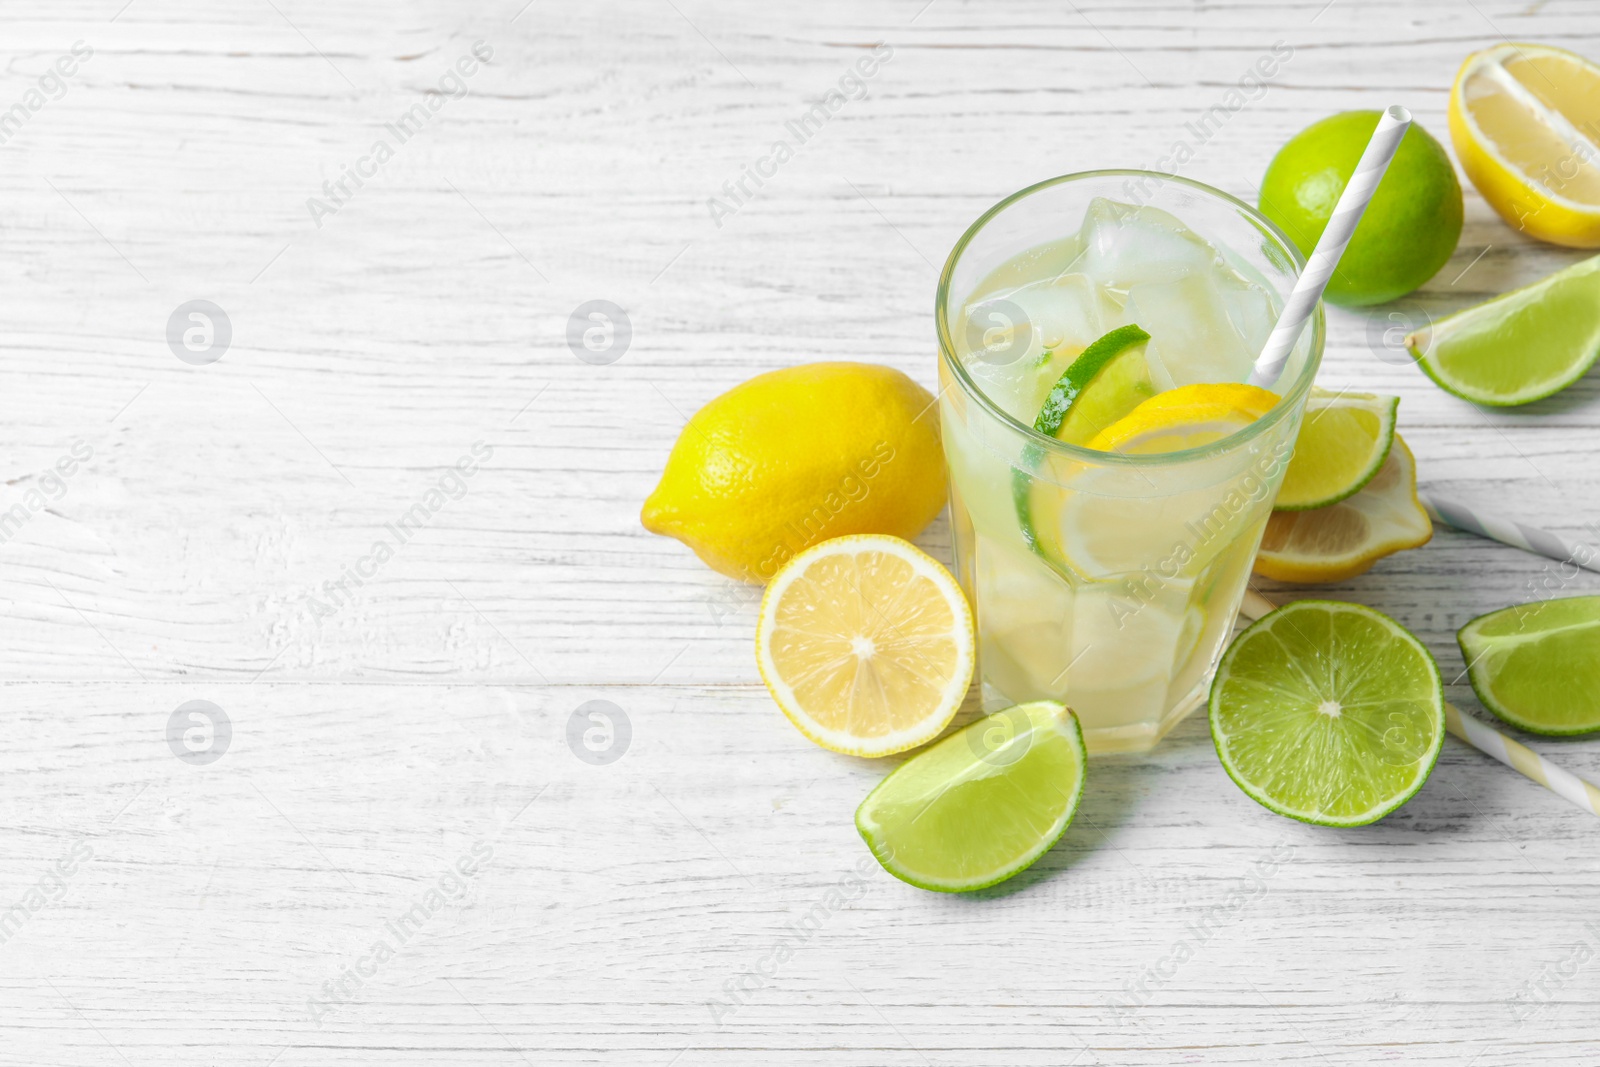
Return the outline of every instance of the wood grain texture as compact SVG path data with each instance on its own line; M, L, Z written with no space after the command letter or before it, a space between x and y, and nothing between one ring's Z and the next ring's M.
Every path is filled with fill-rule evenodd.
M1449 83L1464 54L1508 36L1600 55L1600 6L1581 2L898 2L747 5L690 0L494 2L66 0L0 10L0 115L80 40L94 52L1 147L0 512L23 505L27 519L0 541L0 678L8 720L0 771L0 1064L940 1064L1593 1064L1600 1060L1600 937L1594 819L1452 741L1426 789L1394 818L1357 832L1309 828L1266 814L1230 784L1194 719L1146 758L1097 761L1080 818L1034 872L970 899L925 895L867 865L849 816L884 767L812 748L772 709L751 662L754 598L639 526L637 512L688 414L755 372L824 357L878 360L933 384L932 293L937 265L967 224L1001 195L1056 172L1154 163L1278 41L1294 49L1268 87L1195 150L1182 173L1245 197L1286 137L1331 111L1403 103L1440 138ZM1412 300L1368 314L1332 312L1323 381L1394 393L1425 484L1579 537L1600 518L1600 387L1592 377L1530 408L1490 414L1444 394L1374 341L1399 318L1443 314L1582 258L1514 234L1467 188L1467 225L1455 258ZM1319 593L1378 606L1414 629L1456 678L1455 628L1529 592L1600 592L1593 574L1560 581L1545 561L1442 530L1429 545ZM879 41L894 51L851 100L719 226L707 206ZM194 367L168 350L167 318L193 298L222 306L234 333L221 361ZM568 316L591 299L625 308L633 340L616 363L590 366L567 347ZM176 759L165 738L173 708L213 700L233 724L226 754L204 767ZM566 740L574 711L591 699L615 704L632 736L617 762L583 763ZM425 523L325 618L315 608L402 515L432 498ZM307 205L383 138L395 151L319 225ZM426 921L358 987L347 975L419 904ZM1533 740L1535 749L1600 780L1600 747ZM438 94L444 76L481 41L491 59ZM48 472L76 446L93 454L60 484ZM434 102L405 143L385 129ZM345 977L349 1004L312 1003ZM948 559L943 519L921 541ZM449 473L479 447L471 478Z

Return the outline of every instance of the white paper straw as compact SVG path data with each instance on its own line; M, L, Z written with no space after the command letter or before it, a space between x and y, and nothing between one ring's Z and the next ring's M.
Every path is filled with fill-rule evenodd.
M1593 815L1600 816L1600 788L1552 763L1478 719L1463 713L1452 704L1445 703L1446 729L1459 739L1541 785ZM1254 590L1248 590L1240 609L1240 616L1253 621L1269 613L1277 606Z
M1300 334L1315 309L1366 208L1413 119L1405 107L1391 106L1382 113L1376 128L1289 297L1275 327L1258 359L1248 382L1267 389L1276 383Z
M1481 510L1454 499L1431 493L1419 493L1420 500L1433 521L1558 561L1600 573L1600 549L1581 542L1568 542L1556 534L1538 527L1529 526L1503 516Z

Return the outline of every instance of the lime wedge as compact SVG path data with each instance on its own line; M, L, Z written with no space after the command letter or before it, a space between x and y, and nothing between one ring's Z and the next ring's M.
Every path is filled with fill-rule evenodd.
M1435 764L1446 731L1439 667L1419 640L1387 615L1356 604L1306 600L1274 610L1244 631L1225 653L1210 693L1209 714L1212 735L1222 766L1246 794L1270 810L1304 822L1343 827L1369 824L1395 811L1420 789Z
M1398 397L1314 389L1309 397L1293 455L1274 505L1276 510L1297 511L1326 507L1351 497L1370 482L1383 465L1394 442Z
M1047 396L1034 424L1037 431L1076 445L1084 445L1106 426L1118 420L1157 392L1150 376L1144 350L1150 335L1137 325L1129 324L1110 331L1083 350L1065 370Z
M1462 627L1457 635L1472 685L1481 702L1500 719L1523 730L1546 735L1572 735L1600 730L1600 596L1580 596L1513 606L1475 618Z
M1600 257L1590 258L1544 279L1443 319L1406 337L1406 342L1425 372L1442 388L1465 399L1484 405L1509 406L1528 403L1554 394L1582 377L1600 354Z
M1039 701L996 712L939 741L895 770L868 795L856 812L857 829L887 872L919 888L943 892L965 892L993 885L1025 870L1055 843L1072 819L1082 795L1087 755L1076 715L1057 702Z

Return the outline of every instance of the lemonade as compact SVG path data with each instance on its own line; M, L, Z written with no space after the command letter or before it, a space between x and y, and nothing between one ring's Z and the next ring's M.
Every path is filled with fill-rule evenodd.
M992 709L1041 700L1058 700L1076 711L1090 752L1145 750L1202 701L1243 597L1253 558L1290 454L1323 342L1320 311L1303 335L1271 397L1253 410L1245 382L1301 263L1298 252L1253 208L1194 182L1133 172L1101 172L1055 179L1007 198L974 224L951 254L938 289L942 434L949 472L957 574L976 611L984 706ZM1115 453L1074 442L1058 410L1075 389L1062 378L1092 344L1128 325L1083 361L1107 367L1075 400L1089 416L1157 398L1122 423Z

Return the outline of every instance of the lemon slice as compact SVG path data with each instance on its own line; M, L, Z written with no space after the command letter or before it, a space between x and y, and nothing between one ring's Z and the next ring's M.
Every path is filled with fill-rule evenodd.
M1449 99L1448 115L1451 137L1463 168L1483 197L1508 223L1538 239L1578 248L1600 247L1600 133L1594 118L1600 111L1600 66L1572 53L1545 45L1505 42L1470 55L1460 68Z
M1398 397L1313 389L1285 477L1273 506L1279 510L1294 511L1330 506L1355 494L1373 478L1382 467L1394 439Z
M1130 454L1153 454L1200 447L1238 431L1269 412L1279 400L1278 394L1248 384L1218 383L1188 385L1165 391L1143 402L1126 416L1104 429L1091 440L1088 447L1102 451Z
M1397 433L1387 459L1372 480L1354 496L1332 506L1308 511L1275 512L1268 521L1254 566L1255 572L1277 580L1300 582L1333 582L1366 572L1379 558L1426 543L1432 536L1432 524L1416 496L1415 458Z
M810 740L832 751L877 758L912 748L936 738L963 702L974 670L974 622L967 600L947 569L905 540L883 535L855 535L828 540L795 556L774 578L764 595L756 635L758 667L768 690L786 716Z

